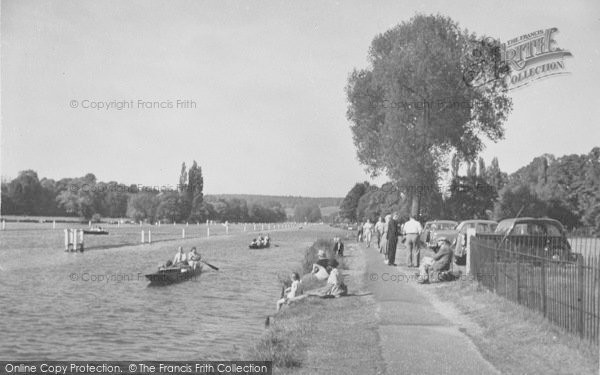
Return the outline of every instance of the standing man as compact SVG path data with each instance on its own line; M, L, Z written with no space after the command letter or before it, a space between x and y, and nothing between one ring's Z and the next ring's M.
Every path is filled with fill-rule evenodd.
M407 261L407 267L419 267L420 261L420 252L418 242L419 237L422 231L422 227L420 223L416 219L415 221L414 215L411 214L408 221L403 225L403 230L406 240L405 244L406 244L408 252ZM414 259L416 264L413 263L413 251L414 253Z
M366 222L363 226L363 234L365 241L367 244L367 248L370 248L371 244L372 235L373 229L373 225L368 218Z
M398 214L395 212L388 224L387 236L388 250L388 257L387 255L388 260L387 264L391 266L395 266L395 260L396 250L398 239L399 234L398 227Z
M383 217L380 216L378 221L375 226L375 230L377 237L377 247L380 248L380 244L382 236L384 231L385 225Z
M344 251L344 245L340 239L341 238L337 236L335 237L334 238L334 242L333 253L341 257L343 257Z

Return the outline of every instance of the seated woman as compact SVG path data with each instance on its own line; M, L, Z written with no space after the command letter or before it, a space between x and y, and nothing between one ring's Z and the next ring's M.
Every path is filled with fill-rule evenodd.
M327 280L327 285L321 288L305 293L311 296L316 296L324 298L330 298L334 297L336 298L342 296L347 295L347 289L346 285L342 282L341 276L337 268L339 264L338 264L337 260L331 260L329 267L330 271L329 276Z
M317 262L313 265L312 274L319 280L326 280L329 276L329 261L324 250L318 250L318 258Z
M300 280L300 277L298 273L294 272L291 276L292 283L290 287L286 288L284 291L284 297L277 301L277 310L279 311L284 304L288 304L292 302L297 301L305 297L303 295L302 284Z
M192 248L189 254L188 252L187 258L187 262L188 264L192 269L193 270L197 269L199 262L200 264L201 259L201 255L197 253L196 247L192 247Z

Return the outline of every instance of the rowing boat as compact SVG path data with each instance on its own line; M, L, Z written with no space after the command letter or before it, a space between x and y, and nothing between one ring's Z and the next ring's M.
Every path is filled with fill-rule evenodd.
M249 249L260 249L269 248L270 246L270 242L269 242L265 245L259 245L251 244L249 245Z
M202 271L202 264L198 264L194 270L190 267L172 267L161 269L154 273L144 275L150 282L149 286L155 286L168 285L177 283L194 278L200 275Z
M109 233L107 230L91 229L87 230L83 230L84 235L85 234L92 235L108 235Z

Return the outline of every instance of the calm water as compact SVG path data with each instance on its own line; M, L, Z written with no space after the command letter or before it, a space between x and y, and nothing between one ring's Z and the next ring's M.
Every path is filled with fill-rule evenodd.
M246 246L253 234L240 234L203 239L163 242L158 244L87 251L83 254L67 253L61 250L62 230L40 229L30 230L23 224L23 229L0 232L0 360L62 359L79 360L134 360L235 359L263 333L265 315L273 313L280 289L276 274L287 274L290 269L297 267L303 255L303 249L318 237L328 236L325 228L271 233L276 247L266 250L249 251ZM159 263L172 257L180 243L188 250L192 245L198 247L206 260L221 268L218 272L207 268L197 279L165 287L147 287L148 283L143 274L154 271Z

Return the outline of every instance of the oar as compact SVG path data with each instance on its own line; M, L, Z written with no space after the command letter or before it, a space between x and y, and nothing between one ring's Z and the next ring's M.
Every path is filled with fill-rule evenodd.
M217 271L219 270L219 268L206 262L206 261L201 260L201 262L205 264L211 268Z

